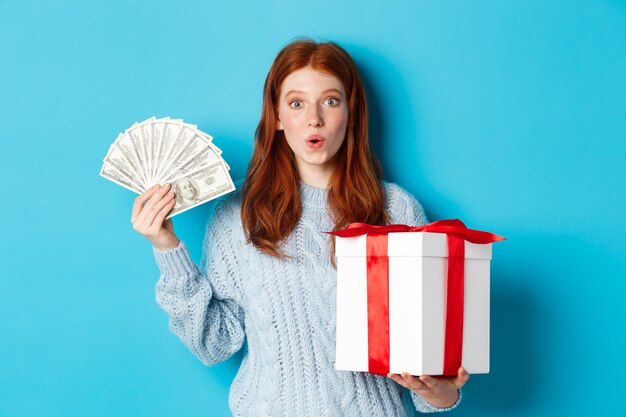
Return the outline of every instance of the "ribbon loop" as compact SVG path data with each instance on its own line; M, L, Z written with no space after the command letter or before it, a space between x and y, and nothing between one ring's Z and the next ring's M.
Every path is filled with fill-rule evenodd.
M352 237L374 233L382 233L386 234L394 232L426 232L452 234L460 237L472 243L481 244L492 243L498 241L505 240L505 238L492 233L470 229L467 228L464 223L457 219L450 220L442 220L421 226L411 226L400 224L396 224L380 226L363 223L351 223L343 230L328 232L323 232L325 233L341 237Z

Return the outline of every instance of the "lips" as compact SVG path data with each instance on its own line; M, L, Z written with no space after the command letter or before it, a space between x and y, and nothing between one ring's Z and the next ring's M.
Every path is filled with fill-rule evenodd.
M313 134L308 137L306 142L309 147L313 149L318 149L322 147L325 141L323 137L319 135Z

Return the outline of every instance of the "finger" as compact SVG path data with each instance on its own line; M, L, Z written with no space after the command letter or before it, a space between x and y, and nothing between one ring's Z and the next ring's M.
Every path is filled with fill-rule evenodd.
M156 231L150 230L155 217L163 206L170 202L173 197L173 192L170 196L162 197L161 196L168 186L163 186L152 196L151 200L146 203L141 211L134 219L133 226L137 231L145 235L154 233Z
M428 388L425 383L422 382L418 377L411 375L407 372L405 372L401 374L401 375L407 383L409 386L409 388L416 391L427 390Z
M409 385L408 384L399 374L395 374L389 373L387 376L405 388L410 389Z
M164 184L158 191L154 193L150 199L146 202L144 208L150 208L154 206L156 204L170 191L171 185L169 184Z
M170 192L157 201L151 206L146 205L144 210L146 213L146 223L148 227L154 223L155 218L159 213L163 207L170 203L174 198L174 193L170 191Z
M439 382L437 379L427 375L423 375L419 377L419 380L425 384L429 389L435 389Z
M160 210L155 217L151 225L151 227L156 227L160 228L165 218L175 205L176 202L175 199L172 199L166 203Z
M470 376L468 372L462 367L460 367L458 371L458 374L456 378L452 381L457 388L460 388L465 385L465 384L469 379Z
M133 222L139 214L142 208L144 203L157 191L160 186L157 184L146 191L136 198L133 205L131 218L131 222Z

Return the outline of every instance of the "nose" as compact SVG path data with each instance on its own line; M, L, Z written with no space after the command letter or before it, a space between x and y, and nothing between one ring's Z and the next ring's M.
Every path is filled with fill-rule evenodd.
M323 118L321 113L317 106L311 106L309 112L308 118L309 122L308 125L312 127L321 127L323 124Z

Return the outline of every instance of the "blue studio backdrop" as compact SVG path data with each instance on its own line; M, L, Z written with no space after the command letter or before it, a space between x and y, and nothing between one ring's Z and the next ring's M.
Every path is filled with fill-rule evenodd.
M491 374L471 376L461 406L451 415L488 416L615 415L622 407L625 342L622 300L626 287L626 215L626 1L363 1L269 2L245 1L4 1L0 1L0 175L3 180L0 280L0 417L137 416L228 416L228 390L241 360L241 353L216 367L204 367L168 329L166 315L156 304L153 290L159 274L148 242L133 230L129 221L134 194L98 176L103 158L119 131L151 116L182 118L214 136L236 179L244 177L260 112L263 81L277 51L296 36L340 42L356 60L366 83L371 114L371 137L388 179L406 188L422 202L430 219L461 218L471 227L495 232L509 239L494 246L491 295ZM207 207L202 206L174 218L176 230L199 262Z

